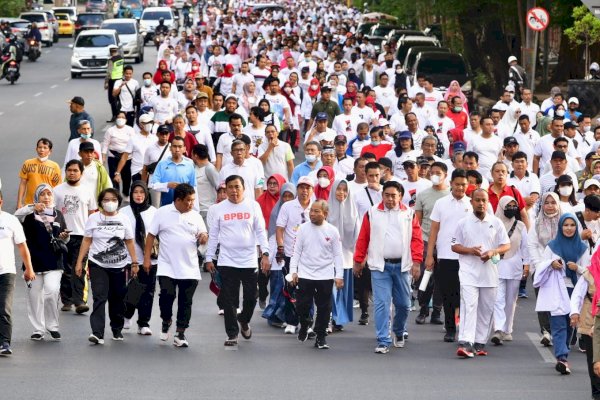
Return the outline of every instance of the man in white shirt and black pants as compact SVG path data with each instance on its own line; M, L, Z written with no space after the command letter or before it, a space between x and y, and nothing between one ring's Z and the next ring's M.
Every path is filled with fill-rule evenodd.
M146 273L150 273L152 248L156 237L160 235L157 274L160 286L159 304L162 323L160 340L167 341L169 337L169 329L172 322L173 306L177 293L178 307L174 343L175 347L188 347L188 342L184 332L188 327L192 312L192 301L198 282L201 278L197 252L198 243L205 244L208 240L207 230L202 218L199 213L192 210L196 201L194 188L190 184L182 183L174 188L174 202L158 209L149 228L144 251L144 268Z
M213 261L216 257L217 246L219 245L219 271L222 283L221 291L219 295L219 303L223 305L225 328L228 339L224 342L225 350L237 350L239 332L247 340L251 338L252 332L249 323L252 317L257 301L257 276L256 272L257 248L257 243L262 251L261 262L261 271L266 274L270 268L267 237L264 219L260 206L257 202L244 196L244 179L238 175L231 175L225 179L226 190L228 198L210 208L207 218L210 223L210 235L206 257L206 266L210 273L216 272ZM243 288L243 304L242 312L236 317L236 311L239 300L239 294L240 282Z
M339 232L336 227L326 221L328 213L328 203L320 199L312 204L309 215L310 223L301 224L296 237L293 255L291 259L290 268L293 280L293 284L297 285L297 297L296 310L300 320L298 339L303 342L308 338L308 330L312 325L313 321L310 315L310 310L314 300L317 314L315 326L316 339L315 346L319 349L328 349L329 347L326 341L326 332L332 307L332 292L334 281L338 290L344 287L342 249Z

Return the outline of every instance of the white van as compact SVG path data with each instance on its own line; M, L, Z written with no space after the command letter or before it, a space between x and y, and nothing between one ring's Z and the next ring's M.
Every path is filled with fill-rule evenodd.
M110 57L109 46L114 45L121 47L118 34L114 29L93 29L83 31L78 35L72 47L73 51L71 59L71 78L75 79L83 74L105 74L107 70L108 61Z

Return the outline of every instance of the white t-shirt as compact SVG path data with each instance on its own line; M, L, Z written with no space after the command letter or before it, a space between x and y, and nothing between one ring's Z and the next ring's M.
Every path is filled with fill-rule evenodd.
M282 94L279 93L276 95L267 94L263 97L270 102L270 108L271 112L278 116L280 121L285 121L285 114L284 110L287 109L291 117L291 108L288 101Z
M452 245L451 240L455 232L456 226L456 222L473 211L469 196L464 195L459 201L451 194L450 194L438 200L437 200L430 215L431 221L439 222L439 229L436 242L437 255L439 259L458 260L458 254L451 250Z
M358 118L359 122L365 122L371 126L372 122L375 117L375 113L371 107L365 105L365 106L361 108L357 105L352 107L351 114L357 118Z
M253 75L249 73L246 74L240 73L233 75L233 83L235 83L236 87L235 95L239 96L243 95L243 87L246 83L255 81L255 79Z
M142 249L135 239L136 221L133 211L130 205L121 209L120 212L124 214L129 219L132 228L134 232L134 245L137 258L140 263L143 261L144 253L144 249ZM154 217L157 211L157 208L151 206L146 210L140 213L144 224L145 229L147 233L150 227ZM152 265L156 265L158 260L152 259L151 260ZM130 263L132 262L130 255L128 254L127 262Z
M107 216L100 212L91 215L88 219L85 226L84 237L92 237L92 241L88 257L94 263L104 268L122 268L126 266L128 262L128 252L125 244L125 240L134 239L134 232L128 217L121 213L111 216ZM137 259L135 261L141 262L141 256L136 254Z
M361 120L358 115L350 113L350 115L342 114L337 115L334 119L332 124L332 128L336 133L338 135L342 135L346 136L348 143L356 137L357 127Z
M364 215L372 206L377 205L382 201L382 187L378 192L365 186L362 190L354 191L354 199L361 222Z
M251 140L250 154L254 155L258 155L258 147L263 143L267 141L265 134L266 125L263 124L260 128L256 128L253 124L248 124L244 129L244 134L248 136Z
M126 85L122 87L119 95L119 99L121 104L121 111L130 112L134 111L134 107L133 100L137 89L140 87L138 81L134 79L130 79L129 81L126 81ZM123 80L119 80L115 81L114 86L115 88L119 88L123 82Z
M485 138L480 135L474 137L468 147L478 154L479 158L479 172L488 179L491 175L491 168L494 163L498 161L498 155L502 147L502 142L497 136L493 135L489 138Z
M303 208L297 199L295 199L284 203L281 207L276 223L277 227L281 227L285 228L284 235L284 251L286 256L291 257L293 254L293 250L297 232L301 224L311 220L309 220L309 213L312 202L312 199L307 208Z
M430 180L422 178L418 178L416 182L411 182L407 180L400 181L404 189L404 195L402 201L406 206L410 207L414 207L416 200L417 194L422 192L432 186L432 184Z
M259 161L260 166L247 159L246 158L241 166L232 162L227 164L224 164L219 174L219 182L225 182L226 178L232 175L240 175L244 180L244 184L245 188L244 195L247 199L255 200L255 194L254 189L263 189L265 182L265 175L262 166Z
M131 175L137 174L141 172L144 164L144 158L147 148L154 143L158 142L158 138L153 134L144 135L140 133L134 133L131 137L125 150L131 157Z
M83 236L86 222L88 219L89 211L94 209L96 202L92 198L91 192L83 185L74 186L70 185L66 181L53 189L56 208L62 212L66 225L73 235Z
M324 221L322 225L318 226L312 223L308 223L302 224L299 228L294 246L294 252L290 264L290 273L297 273L299 278L314 280L327 280L335 278L343 279L343 268L342 247L340 239L340 235L336 227Z
M270 177L275 174L280 174L287 179L289 175L287 166L287 162L295 158L290 145L286 142L279 140L277 146L274 147L265 163L263 163L264 168L265 178ZM267 151L269 144L266 140L258 147L258 157L260 157Z
M179 212L172 203L158 209L147 232L160 238L157 276L165 276L175 279L189 279L200 280L201 278L197 255L198 237L201 233L208 233L201 215L194 211L183 213Z
M154 110L154 120L160 124L164 124L166 120L172 120L174 116L178 114L178 104L175 98L170 97L164 98L161 96L157 96L150 99L149 104Z
M16 270L14 249L14 245L18 245L26 242L26 238L21 224L17 218L13 215L3 211L0 211L0 275L7 274L16 274Z
M69 161L74 159L81 160L81 158L79 155L79 147L82 142L80 138L76 138L71 140L68 145L67 152L66 150L64 165ZM102 152L100 143L96 140L91 138L86 140L87 141L93 143L94 147L95 154L97 155L98 159L101 163L103 162L102 157Z

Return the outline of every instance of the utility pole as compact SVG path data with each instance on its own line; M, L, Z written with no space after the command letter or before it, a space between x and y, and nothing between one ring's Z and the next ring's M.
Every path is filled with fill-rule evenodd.
M525 45L522 50L521 61L522 59L523 66L529 76L530 88L533 92L535 88L535 74L537 57L538 37L539 34L531 29L527 28L526 29ZM536 6L536 0L527 0L526 10L530 10Z

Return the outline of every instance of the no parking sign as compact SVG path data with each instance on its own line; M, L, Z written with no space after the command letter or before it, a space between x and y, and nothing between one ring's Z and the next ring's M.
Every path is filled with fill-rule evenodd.
M548 27L550 20L549 14L547 10L540 7L536 7L531 9L527 12L526 21L529 28L535 31L543 31Z

